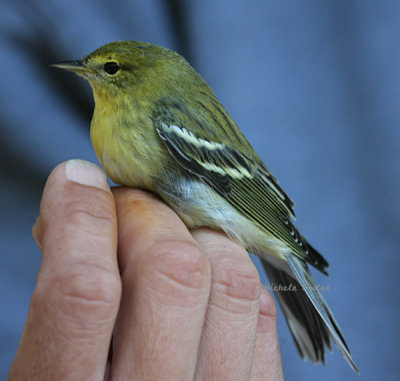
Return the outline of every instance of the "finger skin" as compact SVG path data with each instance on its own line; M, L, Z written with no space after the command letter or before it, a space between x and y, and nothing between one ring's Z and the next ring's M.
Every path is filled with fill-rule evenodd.
M212 271L211 292L201 342L195 380L249 380L253 359L256 337L259 307L260 282L257 270L246 252L242 247L228 238L225 234L207 229L199 229L192 234L208 255Z
M35 237L42 249L43 259L29 311L25 328L16 357L9 374L8 381L21 380L103 380L110 340L118 309L120 299L121 287L116 255L117 250L117 226L114 200L103 173L92 164L86 164L80 160L59 164L52 173L47 182L42 199L40 216L35 228Z
M283 376L277 330L277 312L275 303L272 296L265 287L262 287L260 297L260 306L257 329L256 344L250 381L283 381Z
M193 380L196 364L199 344L209 295L210 281L210 270L207 257L193 238L183 223L174 212L157 198L142 191L120 188L113 190L117 208L119 228L119 259L123 289L121 305L117 321L113 343L112 379L125 380Z

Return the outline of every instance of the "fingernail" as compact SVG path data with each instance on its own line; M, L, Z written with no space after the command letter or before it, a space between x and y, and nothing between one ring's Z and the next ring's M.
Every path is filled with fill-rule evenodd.
M83 185L96 187L105 190L109 190L109 186L105 175L103 171L95 165L87 161L75 159L67 162L65 166L65 175L69 180Z
M39 216L36 220L36 221L32 228L32 236L37 245L38 245L39 249L41 249L41 242L38 234L39 226L40 223Z

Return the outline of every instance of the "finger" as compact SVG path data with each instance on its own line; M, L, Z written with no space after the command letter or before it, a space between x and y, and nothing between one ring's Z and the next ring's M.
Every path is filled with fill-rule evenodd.
M193 379L203 323L209 294L210 272L207 258L177 215L163 203L154 197L144 192L121 188L114 190L117 208L119 228L119 256L123 288L121 304L114 337L112 378L124 380L130 379L147 380L186 380Z
M110 340L119 304L120 294L120 281L116 257L117 237L117 227L114 201L103 172L93 164L77 160L73 160L58 166L49 177L42 198L40 218L34 230L36 238L42 247L43 259L34 293L32 297L28 318L15 361L12 367L9 380L103 380Z
M36 220L35 224L32 227L32 236L36 244L38 245L39 249L42 249L41 244L41 237L39 237L39 232L41 231L40 226L40 220L39 216Z
M271 294L262 286L260 297L260 303L255 350L250 381L274 381L283 380L283 376L278 338L276 320L277 322L277 314L275 302Z
M196 373L196 380L248 380L250 376L256 337L256 331L258 318L260 283L258 272L244 249L221 233L204 229L193 231L193 235L208 255L212 273L211 291L199 353L199 358Z

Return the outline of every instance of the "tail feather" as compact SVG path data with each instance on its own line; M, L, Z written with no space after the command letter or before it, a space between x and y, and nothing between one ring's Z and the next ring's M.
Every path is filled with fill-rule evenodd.
M299 259L292 255L288 255L287 259L290 269L284 271L273 266L265 260L262 261L265 270L270 281L274 286L274 292L287 322L299 354L304 359L308 358L315 363L321 362L325 364L325 346L331 351L331 342L330 337L334 340L344 357L355 372L359 372L353 360L348 346L333 315L318 289L306 264Z
M286 272L277 269L267 264L264 267L271 284L273 285L275 294L288 324L298 351L301 357L304 359L308 358L315 363L325 361L325 345L330 349L330 338L327 330L320 316L314 312L314 307L300 285L294 278L289 276Z

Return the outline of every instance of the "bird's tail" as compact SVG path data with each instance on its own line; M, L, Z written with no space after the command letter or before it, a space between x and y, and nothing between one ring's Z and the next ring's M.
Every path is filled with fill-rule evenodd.
M331 352L331 343L330 338L332 337L336 344L351 367L355 372L359 373L357 367L352 359L350 351L335 319L326 302L323 298L306 264L296 257L288 254L287 259L290 268L287 272L274 267L268 262L264 260L262 262L266 272L286 320L299 353L303 359L309 358L315 363L320 362L325 363L325 345ZM291 275L287 274L291 271Z

